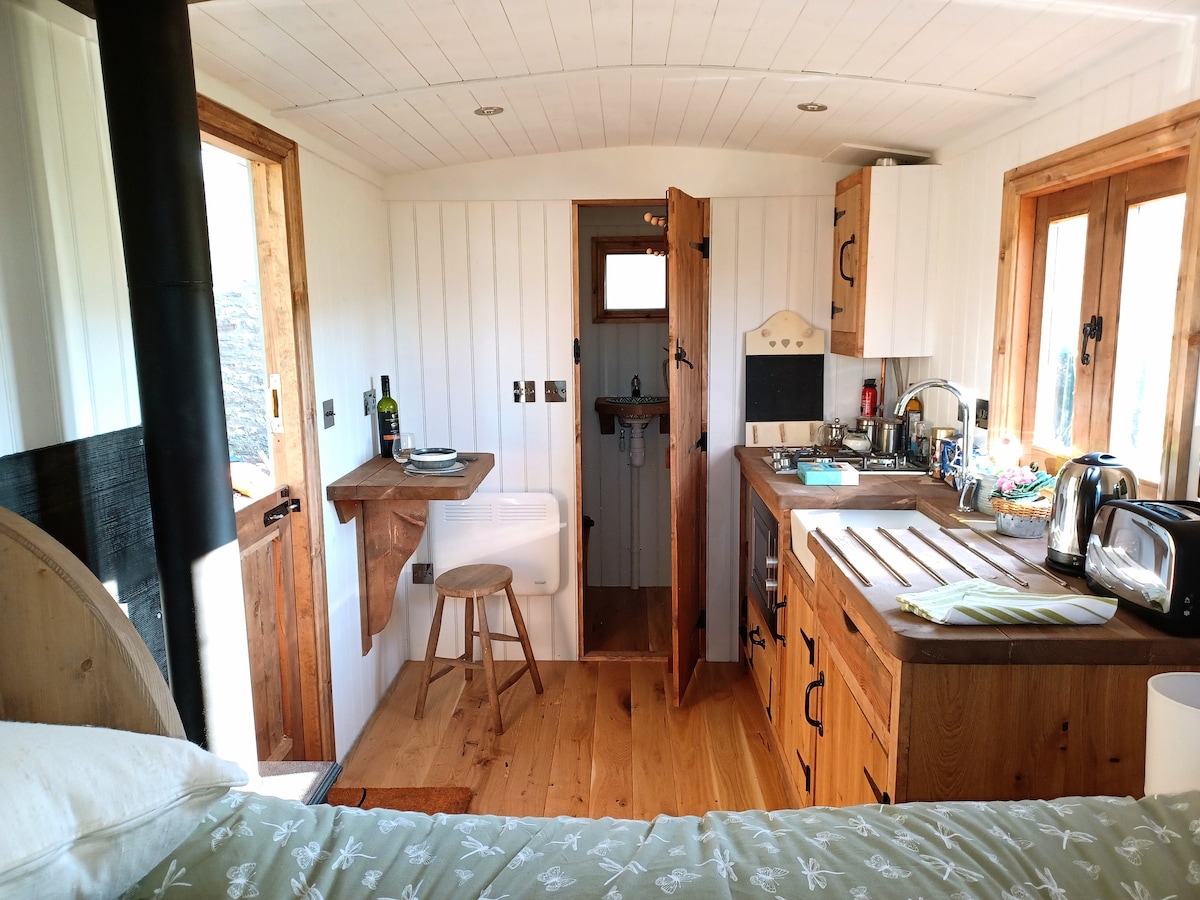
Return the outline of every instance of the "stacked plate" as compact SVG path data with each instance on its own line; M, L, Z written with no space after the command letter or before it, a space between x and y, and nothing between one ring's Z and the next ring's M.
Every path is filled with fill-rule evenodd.
M410 472L422 474L449 474L461 471L465 468L465 463L459 460L456 450L449 448L422 448L412 450L405 467Z

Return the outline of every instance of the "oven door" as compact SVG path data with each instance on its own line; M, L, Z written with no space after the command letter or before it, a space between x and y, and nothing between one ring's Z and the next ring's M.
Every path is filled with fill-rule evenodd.
M776 610L778 590L778 528L775 518L757 494L752 494L750 548L751 567L749 591L752 602L756 603L773 635L777 636L777 619Z

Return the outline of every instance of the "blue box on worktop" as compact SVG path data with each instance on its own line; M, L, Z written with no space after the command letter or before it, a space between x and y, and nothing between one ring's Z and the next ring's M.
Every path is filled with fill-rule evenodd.
M797 465L797 473L801 482L807 485L857 485L859 481L859 472L848 464L829 461L810 462L800 461Z

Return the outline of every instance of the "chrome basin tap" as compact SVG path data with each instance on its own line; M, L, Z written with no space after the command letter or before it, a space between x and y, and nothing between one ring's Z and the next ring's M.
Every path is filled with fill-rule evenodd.
M958 402L960 418L962 422L962 453L953 465L952 473L961 484L958 512L968 512L972 510L973 492L977 479L973 462L974 414L975 400L974 395L953 382L940 378L923 380L913 385L898 398L895 406L894 415L902 418L905 406L916 395L927 389L940 388L950 392Z

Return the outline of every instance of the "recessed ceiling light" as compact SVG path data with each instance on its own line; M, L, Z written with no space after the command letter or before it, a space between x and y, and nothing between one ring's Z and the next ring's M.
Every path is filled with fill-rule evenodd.
M474 110L474 114L480 116L493 116L501 114L504 110L504 107L494 106L482 106Z
M817 102L810 102L798 104L797 108L802 111L809 112L822 112L828 109L827 105Z

